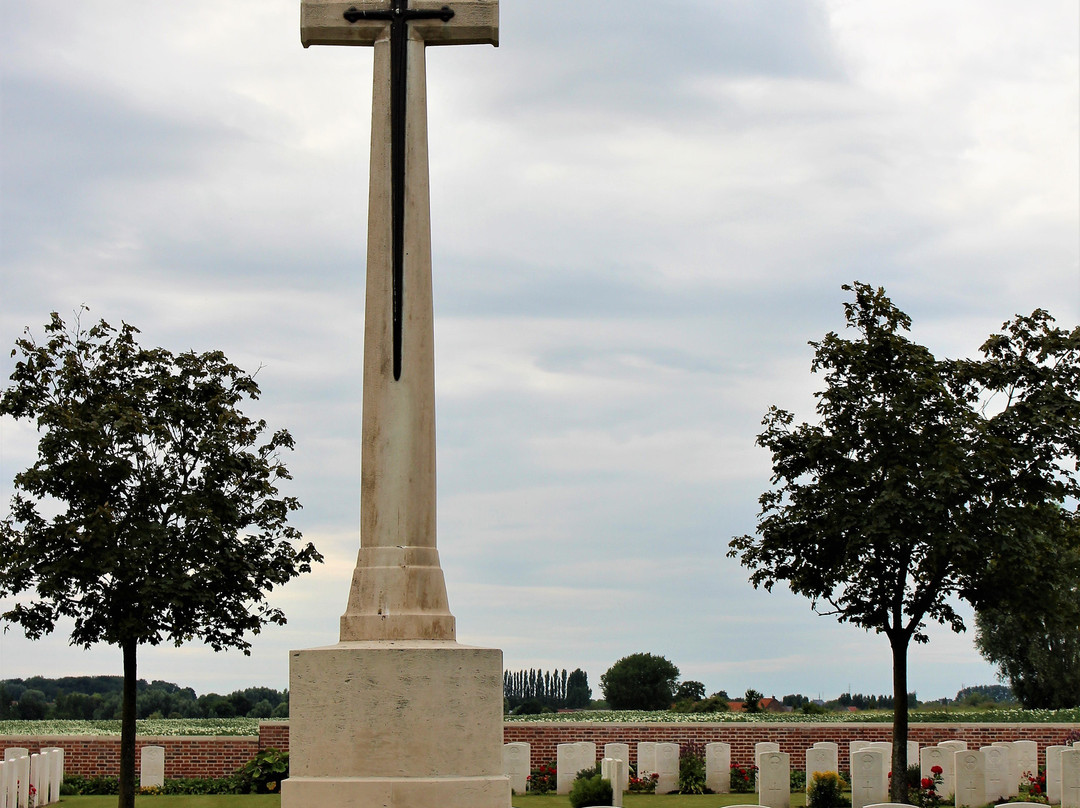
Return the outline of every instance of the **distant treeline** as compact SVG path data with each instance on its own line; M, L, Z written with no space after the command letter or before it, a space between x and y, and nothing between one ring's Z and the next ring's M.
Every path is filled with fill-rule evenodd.
M79 676L54 679L42 677L0 680L0 719L36 720L41 719L119 719L123 679L119 676ZM240 717L275 718L288 716L288 692L260 687L238 690L224 696L214 693L197 696L193 689L158 680L150 682L140 679L137 683L137 718L227 718Z
M537 669L513 671L504 671L504 698L507 709L513 711L528 701L550 709L575 709L588 707L591 700L591 693L586 672L578 668L568 674L567 670L544 671Z

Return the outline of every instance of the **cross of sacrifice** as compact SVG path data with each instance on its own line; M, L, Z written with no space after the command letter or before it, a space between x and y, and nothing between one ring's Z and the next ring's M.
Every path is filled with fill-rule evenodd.
M373 46L374 60L368 210L361 474L361 547L351 586L347 611L341 619L341 641L384 640L454 640L455 630L435 541L434 333L432 295L425 52L427 45L498 44L498 0L301 0L301 44Z

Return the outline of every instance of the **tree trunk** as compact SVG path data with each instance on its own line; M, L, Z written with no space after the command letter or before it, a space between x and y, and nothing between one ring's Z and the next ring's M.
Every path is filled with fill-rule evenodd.
M119 779L119 795L118 804L119 808L134 808L135 803L136 699L137 668L136 663L137 643L133 640L126 640L122 642L123 660L123 683L121 717L120 770Z
M908 804L907 764L908 718L907 654L908 636L901 632L894 636L890 636L893 661L893 686L894 710L893 721L890 800L895 803Z

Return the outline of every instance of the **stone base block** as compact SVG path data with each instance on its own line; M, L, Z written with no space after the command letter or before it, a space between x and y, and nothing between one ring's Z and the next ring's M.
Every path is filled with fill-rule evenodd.
M449 641L354 641L290 653L290 777L282 783L282 808L506 808L510 805L510 781L502 772L502 656L499 650L468 647Z
M289 778L282 783L282 805L320 808L509 808L511 802L510 789L507 777L499 775L493 777L391 778Z

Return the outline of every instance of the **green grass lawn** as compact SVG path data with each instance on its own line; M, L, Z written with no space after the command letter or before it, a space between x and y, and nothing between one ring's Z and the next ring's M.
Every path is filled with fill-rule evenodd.
M739 804L757 804L757 794L667 795L647 795L626 793L623 800L624 808L718 808ZM547 794L516 796L512 797L512 805L516 808L570 808L568 796L562 795ZM791 808L805 808L805 793L791 793Z
M280 808L280 794L267 794L265 795L136 795L136 808ZM116 795L101 796L61 796L61 805L67 808L116 808L119 799Z
M141 795L136 797L137 808L280 808L280 795ZM738 804L757 804L757 794L702 795L652 795L624 794L624 808L718 808ZM516 796L511 799L514 808L570 808L568 796L549 794ZM60 801L65 808L116 808L117 796L64 796ZM805 808L805 795L800 792L791 794L791 808Z

